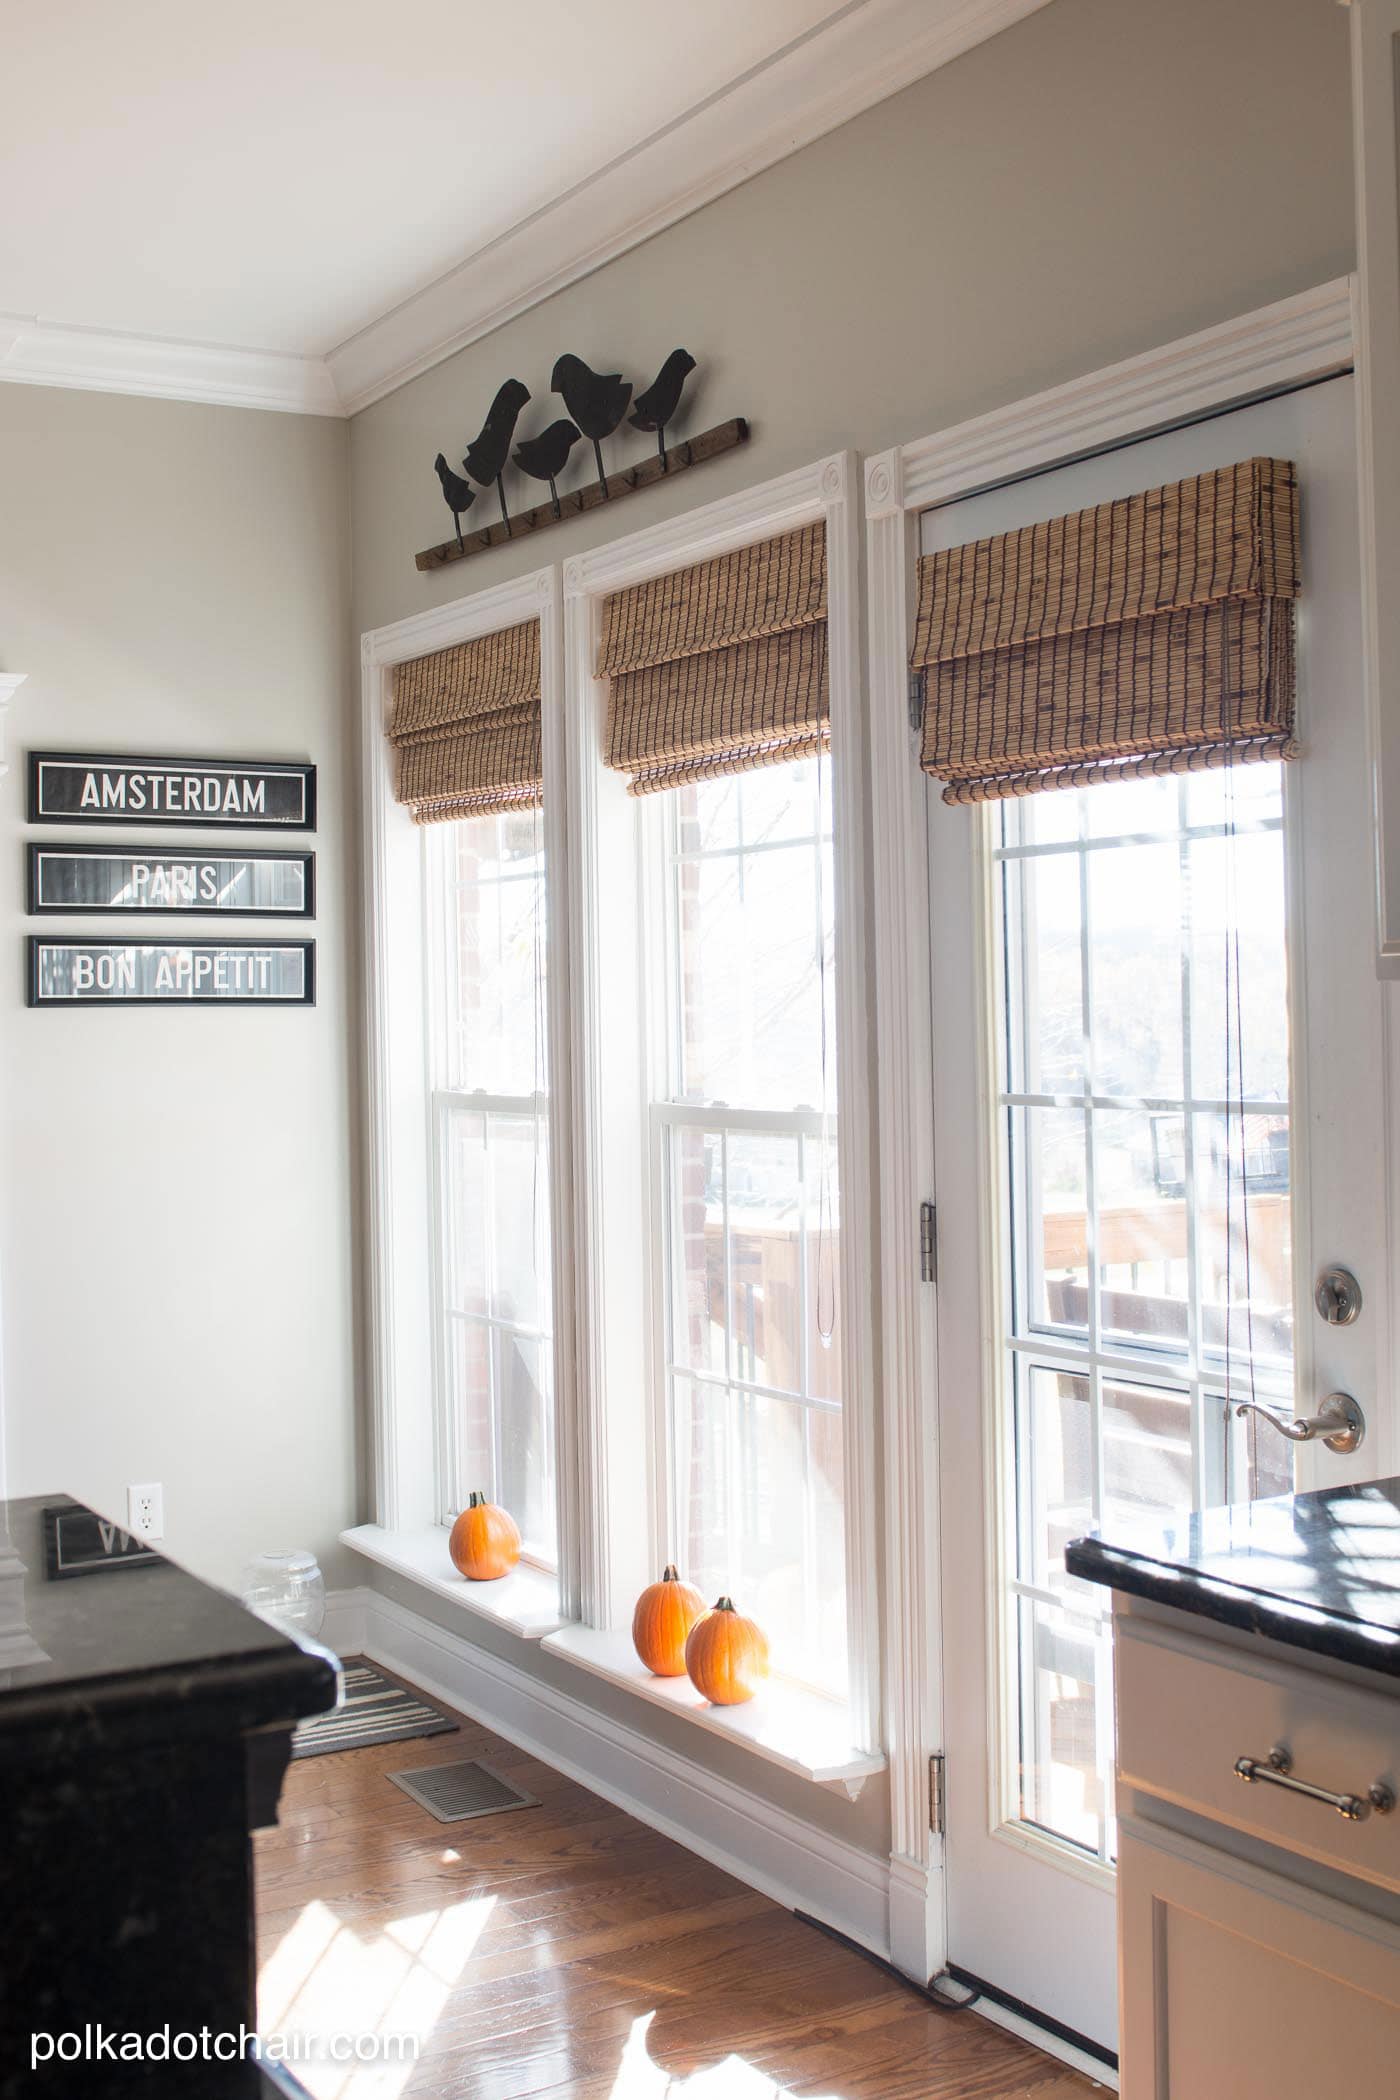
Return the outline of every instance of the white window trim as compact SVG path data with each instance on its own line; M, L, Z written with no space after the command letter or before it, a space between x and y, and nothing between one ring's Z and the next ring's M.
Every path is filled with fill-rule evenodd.
M552 567L365 634L362 640L362 762L365 883L365 1011L368 1126L365 1187L374 1522L342 1535L357 1550L527 1638L538 1638L572 1616L576 1526L572 1482L572 1288L568 1262L552 1264L560 1575L523 1567L500 1583L475 1585L435 1570L443 1546L436 1486L440 1459L434 1402L438 1336L430 1232L435 1155L432 1097L427 1082L429 911L423 883L420 829L394 796L394 753L387 736L396 665L533 618L540 622L542 738L546 781L562 779L563 689L558 571ZM550 976L547 1015L550 1074L551 1162L568 1159L567 957ZM564 797L546 793L544 814L549 918L557 926L565 922ZM553 1167L550 1179L552 1245L568 1246L564 1170Z
M1352 281L1340 279L871 458L865 464L872 798L875 812L872 897L875 958L886 1596L892 1601L887 1617L885 1737L889 1746L892 1838L890 1896L891 1959L908 1974L933 1974L945 1965L948 1950L941 1839L930 1831L927 1761L942 1748L941 1574L937 1514L937 1290L920 1284L919 1205L936 1197L931 1075L933 1052L929 957L934 934L925 869L924 783L909 715L908 693L919 513L932 507L1261 396L1346 370L1352 362ZM990 1247L996 1227L985 1206L976 1228ZM993 1657L988 1676L999 1700L1003 1676ZM982 1264L989 1288L996 1289L996 1263ZM1013 1831L1009 1843L1035 1842Z
M608 1183L602 1169L613 1123L605 1074L615 1060L616 1014L609 1010L606 1046L598 935L610 887L606 859L626 810L635 842L637 805L601 762L598 729L607 689L594 675L599 603L612 592L808 523L826 526L837 961L838 1168L842 1209L841 1305L847 1601L851 1688L847 1724L854 1749L878 1761L881 1748L874 1467L873 1293L866 905L866 761L859 656L858 488L853 454L839 454L567 561L563 573L570 754L571 952L585 959L571 1007L580 1190L574 1233L578 1287L580 1442L595 1462L585 1470L587 1507L580 1584L585 1624L606 1633L631 1612L637 1452L616 1452L616 1397L625 1384L649 1388L652 1338L640 1332L634 1360L618 1363L618 1317L604 1295L605 1279L620 1266L609 1257ZM629 1198L645 1205L647 1184L646 1116L637 1114ZM633 1106L646 1107L642 1086L644 1017L639 1016Z

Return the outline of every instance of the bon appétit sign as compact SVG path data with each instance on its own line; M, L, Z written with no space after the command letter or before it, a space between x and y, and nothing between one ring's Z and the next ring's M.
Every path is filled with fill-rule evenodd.
M313 1005L315 998L315 953L312 941L224 942L202 941L109 941L29 936L28 1003L32 1008L103 1004L204 1004Z
M310 764L74 753L34 752L29 754L29 819L33 822L104 825L127 823L197 825L203 827L315 829L316 772Z

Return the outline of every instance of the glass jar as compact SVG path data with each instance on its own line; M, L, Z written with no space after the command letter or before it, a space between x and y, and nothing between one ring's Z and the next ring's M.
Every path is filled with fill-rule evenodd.
M315 1637L319 1633L325 1613L325 1584L315 1556L304 1549L283 1549L258 1554L245 1569L239 1586L243 1605L283 1631Z

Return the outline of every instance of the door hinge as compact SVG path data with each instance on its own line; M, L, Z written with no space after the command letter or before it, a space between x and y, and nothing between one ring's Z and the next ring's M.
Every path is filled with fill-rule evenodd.
M937 1243L936 1205L931 1201L925 1200L920 1204L919 1225L920 1257L920 1278L927 1283L936 1283L938 1270Z
M945 1780L945 1756L942 1752L929 1756L929 1828L934 1835L944 1834L946 1805Z
M924 677L922 671L909 674L908 689L908 715L910 729L921 733L923 725L925 698Z

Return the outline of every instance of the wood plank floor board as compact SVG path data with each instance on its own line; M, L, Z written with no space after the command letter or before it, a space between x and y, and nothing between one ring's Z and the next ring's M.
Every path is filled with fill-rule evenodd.
M686 2100L692 2084L702 2100L899 2100L1078 2100L1102 2090L977 2016L940 2011L870 1961L800 1922L778 1905L464 1717L460 1733L322 1756L290 1767L279 1826L256 1837L264 2028L418 2033L421 2053L411 2071L359 2086L332 2067L298 2067L315 2100L351 2100L372 2090L390 2100ZM480 1755L540 1800L540 1807L454 1825L441 1825L387 1780L387 1773Z
M745 1885L687 1854L695 1871L599 1875L504 1898L488 1877L475 1875L464 1882L456 1865L436 1860L417 1873L396 1879L395 1889L377 1900L363 1891L354 1894L362 1928L384 1929L413 1904L423 1909L444 1901L460 1901L475 1894L495 1896L491 1939L495 1947L523 1945L531 1934L552 1945L587 1934L690 1914L718 1904L761 1901ZM295 1922L305 1904L298 1884L286 1884L261 1907L264 1930L286 1930ZM354 1882L355 1876L340 1876L335 1883ZM328 1900L329 1882L322 1889L322 1900Z

